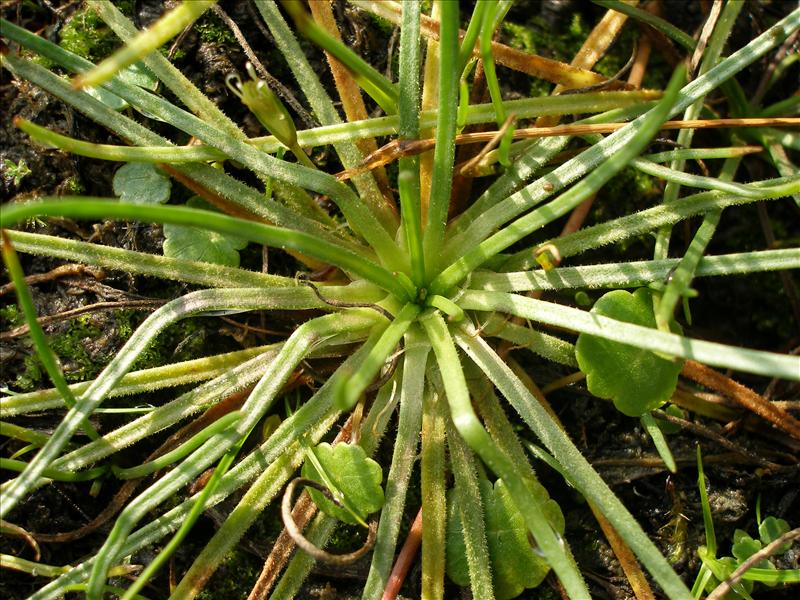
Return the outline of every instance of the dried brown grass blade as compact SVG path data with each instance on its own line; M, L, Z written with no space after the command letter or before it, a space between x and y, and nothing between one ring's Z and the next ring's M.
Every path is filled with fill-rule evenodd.
M419 140L393 140L365 158L362 164L355 168L340 172L335 176L340 180L345 180L361 173L390 163L402 156L420 154L430 150L436 145L433 137ZM660 130L689 129L705 129L747 127L791 127L800 126L800 118L737 118L706 120L687 120L667 121L661 126ZM613 133L629 123L609 123L607 124L580 124L525 128L514 130L514 139L576 135ZM456 137L456 145L491 142L498 134L497 130L461 134ZM752 147L748 147L741 152L752 153Z
M491 46L495 62L509 68L558 84L571 88L580 88L592 86L605 82L607 78L588 70L571 66L565 63L515 49L494 41ZM384 1L354 1L355 5L380 16L396 24L400 24L402 8L400 3ZM421 34L433 40L439 40L439 23L437 19L423 15L421 19ZM628 89L628 85L623 82L613 82L609 89ZM477 47L473 53L479 54ZM464 36L462 30L459 36Z
M608 10L602 18L593 29L570 63L572 67L591 70L602 57L614 41L627 20L627 16L614 10ZM556 115L539 117L536 122L537 127L553 126L558 124L560 118ZM558 84L551 94L556 95L570 87Z
M349 70L329 52L325 53L346 117L349 122L369 119L369 115L364 104L360 88ZM317 23L337 40L341 41L341 34L333 14L330 0L310 0L309 7L312 15ZM382 167L377 167L372 173L382 193L386 205L393 214L398 217L397 207L394 201L387 175ZM354 142L365 157L378 149L374 138L362 138Z

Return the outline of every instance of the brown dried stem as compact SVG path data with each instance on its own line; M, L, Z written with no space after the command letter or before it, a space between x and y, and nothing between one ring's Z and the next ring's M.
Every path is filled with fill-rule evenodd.
M367 539L362 547L355 551L344 554L333 554L318 547L304 537L301 530L293 519L292 500L295 490L298 485L315 488L324 494L333 502L338 505L339 503L325 486L313 480L301 477L297 477L289 483L285 490L281 506L281 512L285 529L296 545L316 560L325 563L337 566L345 566L353 563L370 551L374 545L377 534L377 520L373 520L369 523Z
M393 140L365 158L361 165L336 174L338 179L345 180L362 173L388 164L401 157L421 154L435 148L435 139L427 138L418 140ZM791 127L800 126L800 118L785 117L773 118L736 118L705 120L688 120L666 121L660 128L661 130L730 128L739 127ZM606 124L578 124L516 129L513 134L514 139L577 135L613 133L629 123L608 123ZM491 142L498 134L497 130L456 135L456 145Z
M97 279L102 279L103 275L103 270L79 264L65 264L57 267L45 273L30 275L25 278L26 283L30 286L55 280L64 277L79 275L88 274ZM0 297L13 291L15 286L12 281L0 287Z
M408 535L394 564L382 596L381 600L395 600L420 547L422 539L422 509L420 509L417 514L408 533Z
M681 374L706 387L714 390L722 394L781 429L796 439L800 439L800 422L787 412L775 405L752 390L711 368L692 360L688 360L684 364Z
M346 117L349 122L364 120L369 118L361 93L361 89L348 69L330 53L326 51L325 53ZM330 0L310 0L309 7L312 15L317 24L339 41L341 41L341 35L335 20ZM399 216L390 187L388 178L383 168L377 168L372 172L383 195L387 207L395 217ZM365 157L378 149L374 138L362 138L354 142Z

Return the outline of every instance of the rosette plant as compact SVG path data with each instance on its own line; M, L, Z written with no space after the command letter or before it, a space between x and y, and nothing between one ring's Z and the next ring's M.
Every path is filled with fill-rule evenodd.
M513 412L542 446L538 452L601 513L669 598L689 598L689 591L659 550L583 456L530 385L497 351L496 341L521 345L554 362L582 369L594 394L611 399L628 415L645 416L670 398L683 360L784 379L800 379L800 358L719 344L682 335L672 316L694 277L798 267L796 248L720 256L703 256L722 209L765 200L793 202L800 190L797 173L745 184L732 181L741 152L734 148L692 151L685 133L678 151L642 156L664 123L675 115L695 119L707 94L723 86L736 90L735 75L780 44L800 26L797 10L727 57L722 49L742 5L729 1L701 45L681 32L666 29L691 54L690 72L679 66L661 93L594 88L616 85L584 67L542 62L543 76L576 93L503 101L494 65L503 50L491 40L511 3L478 1L462 35L459 2L437 2L432 17L421 15L419 2L354 3L400 24L399 79L393 82L340 42L323 15L312 18L298 2L253 1L321 126L296 132L291 115L254 71L228 85L273 135L251 139L155 49L215 3L186 1L141 35L111 2L87 2L126 44L120 53L98 66L6 21L2 68L54 95L121 137L129 146L105 146L74 140L20 120L17 124L39 142L104 159L153 165L182 182L219 209L141 202L134 191L130 198L58 197L4 205L2 215L4 254L41 357L57 389L5 397L3 415L68 409L57 428L45 438L9 424L8 436L29 439L37 451L25 464L5 459L4 466L21 472L3 485L2 517L13 522L34 490L53 480L135 479L166 470L126 502L100 551L80 564L59 571L32 597L44 600L78 588L99 599L130 556L156 544L158 557L122 596L135 597L201 512L240 491L236 505L174 589L171 598L193 598L265 508L284 491L284 520L300 549L274 591L275 597L293 596L315 559L343 560L320 551L340 521L365 525L374 546L364 597L380 598L389 581L415 459L420 454L422 597L442 598L446 571L477 598L511 597L540 582L551 567L571 598L589 598L589 591L565 538L562 512L541 485L507 413ZM68 387L37 323L14 249L190 283L203 288L170 301L146 318L96 379ZM233 237L285 252L307 268L303 277L285 277L172 255L157 256L22 231L27 221L54 216L158 223L189 236L239 248ZM271 345L131 373L137 358L166 327L180 319L260 310L293 311L307 317L286 340ZM536 233L583 203L628 165L668 181L665 202L551 241ZM454 193L456 141L465 124L497 121L496 150L480 158L500 174L467 207ZM577 153L563 159L567 134L515 143L511 119L596 112L584 124L614 123L605 138L589 127ZM181 384L193 385L175 399L110 430L96 431L89 419L108 398ZM258 424L282 410L279 400L286 383L314 357L336 357L336 369L313 394L260 440ZM647 232L658 233L653 261L560 267L554 263ZM156 459L123 469L119 452L205 411L205 427ZM300 32L329 52L348 121L342 120L287 23L286 14ZM636 293L613 291L591 311L538 299L528 292L598 288L640 288ZM686 255L669 259L669 227L698 214L704 218ZM308 488L320 512L301 532L290 506L297 486ZM337 176L319 169L304 149L331 143L345 170ZM467 90L475 61L480 58L492 104L469 104ZM495 540L507 522L514 531L505 541L524 561L524 572L508 573ZM684 173L685 158L728 158L718 178ZM175 129L169 140L110 105L109 97ZM369 459L397 411L391 463L382 467ZM146 88L126 67L137 60L172 93L169 98ZM180 493L211 467L215 472L200 492ZM71 82L31 58L32 53L77 76ZM361 90L387 115L366 119ZM225 160L253 172L248 184L225 170ZM579 334L578 345L542 330L543 325ZM323 442L333 426L347 420L336 445ZM372 139L387 135L396 140L378 151ZM625 376L653 384L632 392ZM325 195L332 209L323 209L310 194ZM222 402L244 390L241 406ZM382 169L397 157L396 176ZM680 186L701 190L678 197ZM189 136L201 144L180 145Z

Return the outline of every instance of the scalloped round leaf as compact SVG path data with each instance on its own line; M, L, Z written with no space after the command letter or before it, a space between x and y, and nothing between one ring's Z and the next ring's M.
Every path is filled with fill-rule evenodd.
M758 528L760 540L765 546L776 540L783 535L791 530L789 523L783 519L771 516L767 516L760 524ZM775 554L781 554L786 552L792 547L792 542L787 542L779 547Z
M497 600L506 600L517 597L526 589L536 587L542 582L550 569L546 561L535 553L529 541L528 530L521 512L517 509L503 481L498 479L493 486L487 479L479 482L484 510L485 529L492 570L494 592ZM451 580L461 586L469 586L469 574L461 518L453 495L449 494L448 503L447 546L446 555L447 573ZM558 505L544 492L546 518L560 534L564 532L564 518ZM474 510L473 506L466 510Z
M116 171L113 180L113 192L124 201L140 204L163 204L170 198L171 180L167 175L150 163L131 162L124 165Z
M164 256L181 259L211 263L234 267L239 266L240 258L238 250L244 248L248 243L246 239L198 228L169 224L165 224L163 228L165 239L163 246ZM187 200L187 206L209 210L213 210L212 206L196 196Z
M357 445L340 443L333 446L327 443L321 443L314 448L314 453L326 474L346 500L347 504L362 520L382 507L384 502L384 494L381 486L382 472L380 464L368 457L363 448ZM308 489L310 495L317 506L326 514L348 524L358 524L357 520L346 509L338 507L317 490ZM302 476L313 480L325 485L323 478L310 461L306 459L301 470Z
M762 542L749 536L747 533L737 529L735 530L731 553L740 563L743 562L762 549ZM766 558L753 565L757 568L770 568L771 564Z
M666 359L651 352L593 335L580 334L576 343L575 352L580 370L586 374L588 390L597 397L612 400L618 410L627 415L636 417L661 406L669 400L675 389L683 361ZM651 292L646 288L641 288L632 294L626 291L618 290L607 293L597 300L590 312L625 322L655 329L656 325L653 309ZM671 326L673 333L681 333L680 327L675 322Z

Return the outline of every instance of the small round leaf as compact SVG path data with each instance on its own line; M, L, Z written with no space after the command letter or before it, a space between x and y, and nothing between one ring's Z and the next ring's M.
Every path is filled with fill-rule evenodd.
M113 190L123 201L141 204L163 204L170 198L171 182L170 178L150 163L132 162L124 165L115 173L113 180Z
M535 553L529 541L528 530L523 516L514 503L503 481L498 479L493 485L486 479L479 482L484 512L485 530L492 571L495 596L497 600L506 600L519 596L525 589L539 586L551 568L544 559ZM448 514L446 559L448 577L458 585L468 586L470 582L462 525L458 507L454 501L454 494L450 493L448 497ZM564 517L557 503L548 497L546 490L539 485L536 490L543 492L537 497L544 505L545 516L557 532L564 533ZM475 510L475 507L466 507L466 510Z
M342 443L332 446L327 443L321 443L314 448L314 453L325 472L337 489L330 492L341 492L348 506L357 513L362 520L382 507L384 502L383 490L381 486L382 476L381 466L369 457L361 446ZM317 490L309 489L311 497L317 506L326 514L348 524L358 524L357 520L345 509L337 506ZM302 467L302 476L313 480L325 485L324 479L308 459Z
M168 257L237 267L240 261L239 250L247 246L247 240L238 237L194 227L167 224L163 227L165 238L163 249L164 255ZM214 210L210 205L198 197L191 197L187 203L188 207Z
M587 385L590 392L598 397L612 400L619 411L630 416L639 416L662 405L668 401L676 388L678 376L682 367L682 361L666 359L652 352L596 336L580 333L576 345L576 355L579 367L587 377ZM591 313L650 328L656 328L651 292L646 288L641 288L632 294L620 289L605 294L595 303ZM680 334L680 326L672 323L672 331Z
M771 543L783 535L789 532L791 528L789 524L786 520L771 516L767 516L759 525L759 536L762 542L765 546ZM792 545L791 541L780 546L776 554L786 553Z

